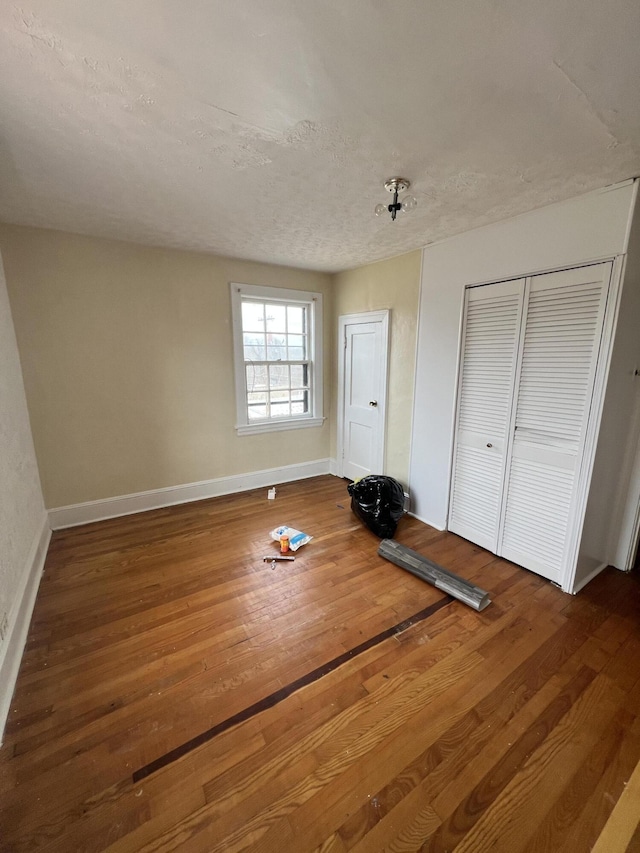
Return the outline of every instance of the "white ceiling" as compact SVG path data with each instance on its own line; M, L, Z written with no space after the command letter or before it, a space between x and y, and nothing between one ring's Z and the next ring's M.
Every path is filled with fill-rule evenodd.
M636 0L248 0L5 0L0 7L0 220L331 271L347 268L414 249L434 240L640 174L640 3ZM394 222L373 217L374 204L391 200L381 184L396 173L411 179L419 208Z

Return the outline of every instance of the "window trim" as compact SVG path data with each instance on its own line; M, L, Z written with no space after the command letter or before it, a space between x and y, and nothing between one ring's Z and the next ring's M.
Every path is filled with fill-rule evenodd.
M255 434L303 428L319 427L323 425L323 349L322 328L323 306L321 293L315 292L230 282L236 406L236 431L238 435ZM243 296L263 301L271 301L308 306L309 332L310 413L275 419L252 421L248 420L246 377L243 342L241 305Z

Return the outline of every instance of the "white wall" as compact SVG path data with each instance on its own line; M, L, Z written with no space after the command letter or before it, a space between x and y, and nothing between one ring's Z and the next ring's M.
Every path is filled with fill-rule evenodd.
M16 677L48 538L48 528L36 462L16 341L2 264L0 257L0 624L6 616L6 629L0 647L0 735L3 728Z
M634 192L633 183L627 183L583 196L457 236L424 248L419 316L418 345L410 473L412 509L419 518L441 529L446 526L448 502L461 311L465 285L491 282L612 257L625 251Z
M636 208L629 244L620 303L618 320L603 414L576 576L577 586L598 566L610 564L624 570L634 530L633 526L640 497L640 471L634 471L634 461L638 452L638 438L640 430L640 376L635 376L635 369L640 370L640 211Z

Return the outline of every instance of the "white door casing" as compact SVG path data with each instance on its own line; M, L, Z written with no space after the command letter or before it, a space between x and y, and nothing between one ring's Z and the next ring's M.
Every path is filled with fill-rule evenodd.
M389 310L355 315L344 315L339 318L339 355L337 448L338 475L354 480L373 473L384 474L384 455L386 416Z

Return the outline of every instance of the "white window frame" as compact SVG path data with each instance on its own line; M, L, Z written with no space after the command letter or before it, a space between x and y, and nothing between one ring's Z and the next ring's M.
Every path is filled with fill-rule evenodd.
M323 426L324 421L323 412L323 371L322 322L323 310L321 293L230 282L231 295L237 418L236 429L238 435L256 434L276 431ZM242 323L242 303L243 297L264 301L279 302L304 306L308 308L309 334L308 346L310 391L309 398L309 413L281 418L270 418L262 420L248 420L247 395Z

